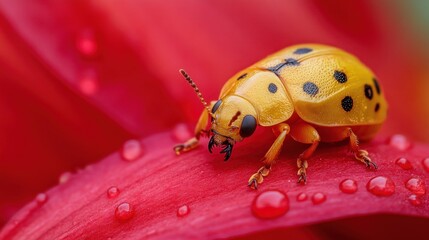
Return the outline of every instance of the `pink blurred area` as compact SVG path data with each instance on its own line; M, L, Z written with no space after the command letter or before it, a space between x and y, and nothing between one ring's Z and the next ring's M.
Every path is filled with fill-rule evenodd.
M255 0L219 1L186 0L182 1L61 1L5 0L0 2L0 143L0 226L21 206L37 194L56 184L61 172L74 171L117 150L126 139L144 137L155 133L172 129L176 124L183 122L194 124L202 108L196 97L178 73L179 68L185 68L197 82L207 99L216 99L223 84L233 74L271 53L293 44L302 43L321 43L337 46L357 56L376 73L389 103L389 116L380 134L385 135L401 133L416 141L429 142L429 131L426 125L429 119L429 99L426 94L429 87L426 49L419 34L414 32L399 5L372 1L311 0L305 1L276 1L263 2Z

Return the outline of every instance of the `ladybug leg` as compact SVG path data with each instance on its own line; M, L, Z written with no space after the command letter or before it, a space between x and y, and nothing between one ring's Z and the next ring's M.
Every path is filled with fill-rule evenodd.
M308 167L307 159L310 158L316 149L320 141L320 137L316 129L308 123L300 121L292 126L291 136L295 141L308 144L311 144L311 146L298 156L297 162L298 172L297 171L298 179L298 183L302 182L305 184L307 180L306 170Z
M368 155L368 152L365 150L361 150L359 147L359 142L357 137L350 127L347 130L349 139L350 141L350 147L354 154L355 154L355 158L359 161L365 164L367 168L369 168L373 167L374 169L378 169L378 168L377 164L372 161Z
M284 123L281 123L273 127L274 132L279 134L274 142L270 148L265 155L263 159L264 166L261 167L256 173L252 175L248 181L248 186L254 189L257 189L258 185L263 182L263 178L268 175L274 162L277 158L280 153L282 146L287 134L290 132L290 128L288 124Z
M195 136L184 143L176 145L173 149L177 155L180 155L181 153L189 151L197 147L199 142L200 137L205 135L209 136L209 130L208 132L207 127L209 120L209 114L206 109L204 109L200 116L195 128Z

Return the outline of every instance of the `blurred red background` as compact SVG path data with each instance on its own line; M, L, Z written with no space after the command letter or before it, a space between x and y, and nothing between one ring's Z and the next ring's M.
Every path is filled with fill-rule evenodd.
M389 103L389 117L380 134L387 136L396 133L401 133L416 141L429 142L429 130L426 126L429 119L429 99L426 94L429 87L427 23L422 10L425 6L417 1L345 1L338 0L276 1L239 0L235 1L198 1L194 0L176 1L46 1L15 0L0 2L0 120L0 226L26 202L42 191L56 184L61 173L76 170L117 150L126 139L145 136L170 129L182 122L193 124L201 110L201 104L178 73L178 68L185 68L197 82L207 99L215 99L223 83L235 73L271 53L293 44L310 42L334 45L356 55L376 73Z

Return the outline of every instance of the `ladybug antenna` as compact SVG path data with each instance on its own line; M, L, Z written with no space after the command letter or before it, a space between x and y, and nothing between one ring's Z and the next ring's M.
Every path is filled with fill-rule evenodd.
M208 104L205 100L196 84L195 83L191 78L185 71L186 70L180 69L179 72L183 75L186 80L194 90L196 93L201 102L207 110L209 114L213 117L213 115Z

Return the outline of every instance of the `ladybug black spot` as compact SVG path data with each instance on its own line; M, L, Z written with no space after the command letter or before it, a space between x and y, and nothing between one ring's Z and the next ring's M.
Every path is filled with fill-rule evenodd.
M318 93L319 89L317 85L315 83L311 82L305 82L303 86L303 91L308 94L312 96L316 95Z
M335 70L334 74L334 78L340 83L344 83L347 82L347 75L343 72Z
M373 79L374 85L376 89L377 94L380 94L381 92L381 90L378 82L374 77Z
M239 80L240 80L246 77L247 75L247 73L245 73L241 75L236 79Z
M314 50L310 48L300 48L298 49L297 49L292 53L297 54L305 54L310 52Z
M276 84L272 83L270 83L268 87L269 92L274 93L276 93L277 89L277 88Z
M380 105L378 102L375 107L374 111L377 112L379 111Z
M215 113L221 104L222 102L222 100L218 100L214 105L212 109L212 113Z
M364 87L364 91L366 98L368 98L370 101L373 97L373 90L371 86L367 84L365 84Z
M351 111L353 107L353 101L352 97L348 96L347 96L343 98L341 102L342 108L347 112Z

